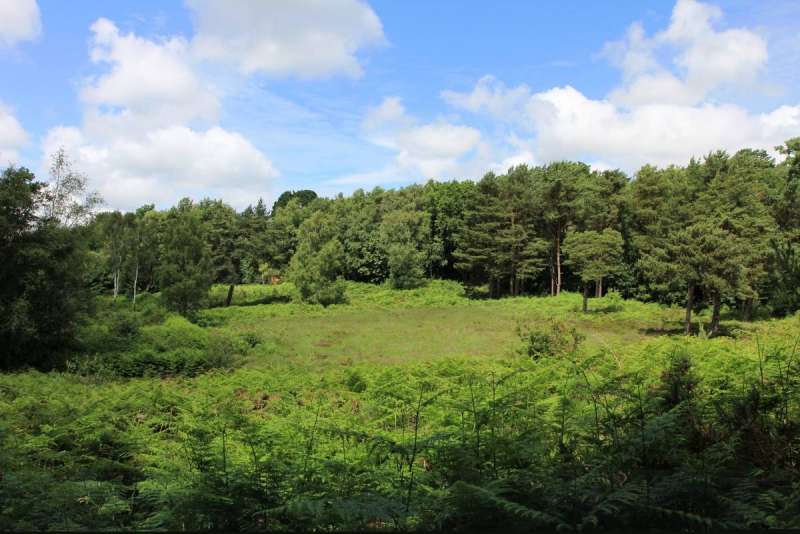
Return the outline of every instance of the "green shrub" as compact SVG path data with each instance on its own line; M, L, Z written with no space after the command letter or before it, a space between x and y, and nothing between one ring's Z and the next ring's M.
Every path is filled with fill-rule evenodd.
M621 294L615 290L609 290L606 294L602 299L602 311L607 312L618 312L624 310L624 301Z
M517 333L523 345L520 352L535 360L546 357L562 356L575 353L584 338L574 327L569 327L563 322L552 318L546 325L532 324L522 321L518 322Z
M367 383L365 379L361 373L356 370L348 369L345 374L345 385L349 391L357 393L361 393L367 390Z
M690 354L684 349L674 350L670 357L668 366L661 374L659 386L655 391L665 409L671 409L694 398L696 388L699 381L693 372Z
M186 318L176 315L171 315L162 324L143 327L141 333L141 339L143 343L157 351L162 352L173 349L188 348L204 349L208 343L208 333L205 329L190 322Z
M249 347L246 341L235 337L223 332L214 332L209 335L204 355L204 369L211 369L215 368L224 369L230 369L237 365L241 358L247 351Z
M96 320L84 326L79 333L79 345L84 352L93 353L115 352L129 349L139 333L141 325L141 320L139 316L127 310L121 310L111 313L107 313L102 316L98 316Z
M190 322L182 316L170 315L163 323L140 326L141 317L127 311L113 313L104 323L98 323L86 328L83 333L84 355L71 361L69 366L72 370L85 375L120 376L124 377L193 375L213 369L231 369L239 364L251 345L248 341L218 330L210 331Z

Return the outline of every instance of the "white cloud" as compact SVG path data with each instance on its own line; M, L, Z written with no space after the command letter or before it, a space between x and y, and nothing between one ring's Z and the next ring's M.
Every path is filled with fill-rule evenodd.
M507 87L503 82L490 75L486 75L478 80L473 90L467 94L449 90L441 91L441 97L450 105L473 112L485 112L494 117L513 122L520 118L519 110L524 107L530 96L531 90L525 83L513 88Z
M603 54L622 70L621 84L605 98L592 99L570 86L557 87L535 93L526 85L509 87L489 76L481 78L470 92L443 91L442 98L452 106L489 117L496 124L531 134L533 138L514 147L532 160L579 159L598 162L602 167L618 167L633 171L643 164L685 164L691 156L700 156L712 150L721 148L732 152L745 147L771 149L800 132L800 106L785 105L769 113L754 113L734 104L718 103L711 99L716 89L723 87L747 88L767 61L767 49L764 40L747 29L716 30L713 24L723 16L719 8L691 0L677 0L668 29L648 38L640 24L631 25L624 41L607 44ZM671 52L672 64L658 63L664 52Z
M266 191L270 186L268 179L278 174L273 166L249 141L239 134L216 127L203 131L196 131L184 126L173 126L150 131L142 137L118 138L108 143L98 143L85 137L79 129L71 127L56 127L49 132L43 144L45 155L63 146L79 169L90 177L102 179L95 183L106 202L113 207L131 208L152 201L171 203L183 196L197 197L214 192L225 191L225 200L230 200L227 191Z
M196 32L193 42L194 51L201 57L233 63L245 74L260 72L272 75L317 78L340 74L358 78L363 72L356 53L363 48L385 42L381 21L371 8L361 0L186 0L195 20Z
M94 114L98 124L111 120L114 127L107 129L106 134L113 135L118 129L120 120L128 123L128 129L134 127L146 127L167 122L181 123L197 119L215 120L220 106L217 97L197 76L190 61L188 45L184 39L176 37L160 42L151 41L132 34L121 34L112 21L100 18L91 27L93 38L90 50L90 57L95 64L110 65L110 70L100 76L89 79L81 92L82 100L94 108Z
M396 140L397 145L400 151L396 158L400 165L407 168L417 168L426 178L437 178L458 168L461 158L473 150L477 145L480 139L479 131L470 127L441 122L424 125L404 130L398 133Z
M108 71L86 80L80 95L85 106L82 127L58 126L49 131L43 143L43 160L62 145L73 159L76 167L85 172L111 208L131 209L148 202L173 203L181 197L219 196L242 207L270 189L270 179L279 173L271 163L245 136L214 125L219 108L218 98L197 73L186 40L176 37L157 42L131 34L121 34L112 21L100 19L91 26L93 36L89 54L94 63L108 66Z
M41 34L41 27L40 12L36 0L0 0L0 46L11 46L19 42L34 40Z
M479 131L471 127L453 124L442 120L429 123L421 123L413 117L408 115L399 97L387 97L381 104L369 112L363 122L364 132L372 142L395 151L394 165L405 174L413 177L436 178L459 171L478 146L482 136ZM385 171L369 174L377 176L392 174Z
M535 123L537 132L536 143L537 154L545 160L586 157L599 158L611 165L633 170L645 163L652 163L660 165L685 164L692 155L700 156L714 149L737 150L744 147L771 149L796 133L800 127L799 107L787 106L770 114L753 114L735 105L717 105L708 103L695 106L671 104L649 104L625 110L606 100L592 100L568 85L532 95L528 108L531 120Z
M0 168L4 168L7 164L17 163L19 159L19 155L18 150L24 146L28 141L28 137L26 132L12 113L0 104Z
M718 7L693 0L678 0L674 7L668 28L648 39L640 23L636 23L629 28L625 40L607 44L604 51L611 60L623 70L624 84L610 95L611 100L622 105L629 106L652 103L691 104L700 102L714 90L724 86L745 87L751 86L765 66L768 58L766 41L754 32L743 28L736 28L718 31L713 25L724 16ZM662 65L654 58L657 52L665 49L674 53L672 65Z
M362 125L364 129L373 133L387 127L395 128L405 126L410 126L413 121L407 114L401 99L395 96L393 97L386 97L379 106L370 109L365 118Z
M506 173L510 168L524 164L530 166L535 165L535 158L531 151L525 151L508 157L499 162L494 163L490 165L490 170L495 173L500 174Z

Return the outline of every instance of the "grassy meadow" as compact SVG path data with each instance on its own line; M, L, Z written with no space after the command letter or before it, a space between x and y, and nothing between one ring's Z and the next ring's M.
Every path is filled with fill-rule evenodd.
M650 524L655 518L676 528L701 529L711 526L796 526L800 489L791 478L794 449L781 441L785 421L798 421L796 357L800 317L746 323L724 320L725 335L712 338L679 335L682 310L607 296L590 300L590 313L580 313L581 295L493 300L469 299L458 283L433 281L427 287L403 291L349 282L348 303L326 307L297 303L290 284L237 286L232 306L203 309L192 322L163 310L153 296L142 297L135 313L126 299L98 301L98 319L82 333L82 345L67 373L18 372L0 375L0 529L357 529L361 530L467 528L493 526L587 529ZM534 359L525 352L534 338L551 344ZM733 425L732 415L749 410L757 415ZM769 489L748 486L756 470ZM215 286L210 299L221 302L228 288Z
M471 299L466 296L460 284L448 281L433 281L426 287L409 290L396 290L368 284L348 283L349 303L325 307L292 301L292 284L239 286L230 307L216 307L201 311L197 322L210 328L260 340L249 353L245 367L256 368L283 366L309 368L317 372L356 365L409 365L447 359L465 359L482 362L517 359L521 342L516 327L521 323L545 324L551 320L556 320L574 328L584 336L582 351L607 354L623 367L641 360L652 360L664 347L693 341L681 334L684 309L617 298L615 294L590 300L589 313L581 313L581 295L563 292L559 297L522 297L499 299ZM790 341L800 323L795 319L744 322L729 318L724 324L728 335L702 341L699 346L711 352L730 352L755 358L758 342L766 340ZM221 301L228 287L215 286L211 298ZM710 320L707 310L695 317L700 326ZM664 364L656 358L653 364Z

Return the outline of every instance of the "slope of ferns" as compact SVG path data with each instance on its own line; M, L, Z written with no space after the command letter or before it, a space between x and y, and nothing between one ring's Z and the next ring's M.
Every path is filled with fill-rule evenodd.
M709 528L800 527L800 383L800 349L795 342L759 348L755 357L709 348L701 339L667 341L636 357L636 365L621 366L613 353L588 354L575 346L539 351L532 359L527 348L498 364L458 360L381 369L351 367L313 377L257 370L215 371L195 378L107 380L63 374L21 373L0 376L0 529L343 529L411 529L540 528L573 530L658 527L698 530ZM701 369L725 368L717 373L697 372Z

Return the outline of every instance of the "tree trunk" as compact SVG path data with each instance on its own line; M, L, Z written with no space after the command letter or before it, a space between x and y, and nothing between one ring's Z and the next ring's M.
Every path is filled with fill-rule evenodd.
M754 305L754 300L751 296L751 298L747 298L744 302L743 309L743 320L748 322L752 320L753 311Z
M137 289L138 281L139 267L139 263L137 260L135 270L135 274L133 286L133 310L135 311L136 307Z
M598 298L602 297L602 278L598 278L596 281L595 297Z
M684 333L688 336L691 332L691 323L692 311L694 299L695 288L693 284L689 284L687 292L687 297L685 318L684 325Z
M559 227L558 235L557 233L555 244L556 276L556 283L555 294L556 296L560 295L561 286L562 284L560 254L560 236L561 232Z
M234 284L230 284L229 287L225 304L226 307L230 306L231 304L234 292Z
M715 335L718 333L720 321L720 317L721 299L719 293L714 293L713 298L713 306L712 317L711 322L709 328L709 335Z
M589 291L589 287L588 283L584 285L583 292L583 312L586 313L588 312L588 303Z
M117 268L114 273L113 280L113 301L115 302L117 298L119 290L119 268Z

